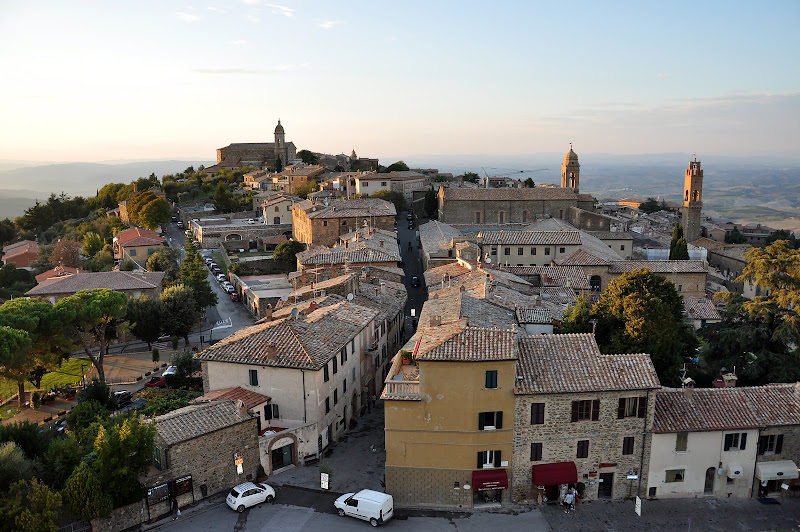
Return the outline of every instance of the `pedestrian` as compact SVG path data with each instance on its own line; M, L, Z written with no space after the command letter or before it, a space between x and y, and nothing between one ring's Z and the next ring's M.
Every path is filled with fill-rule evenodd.
M564 504L565 509L565 513L570 513L570 508L571 508L574 501L574 497L573 492L572 490L569 490L566 495L565 495L563 504Z
M571 491L572 497L571 507L570 509L574 511L575 509L575 503L577 502L578 498L578 494L577 490L574 486Z
M172 498L171 501L171 505L172 519L173 521L177 519L180 515L180 511L177 500L176 498Z
M760 484L759 497L763 498L767 496L767 491L768 481L766 480L762 480Z

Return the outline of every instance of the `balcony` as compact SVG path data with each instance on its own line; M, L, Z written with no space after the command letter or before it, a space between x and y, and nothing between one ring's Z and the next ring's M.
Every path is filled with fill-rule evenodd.
M414 401L421 400L419 377L419 367L415 365L403 365L402 358L399 353L394 356L386 381L384 389L381 395L381 399L388 400L399 400Z

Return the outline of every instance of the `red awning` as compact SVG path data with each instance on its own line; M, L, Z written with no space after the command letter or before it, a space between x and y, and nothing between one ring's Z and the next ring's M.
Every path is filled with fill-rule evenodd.
M532 480L534 486L545 486L561 484L577 483L577 470L574 462L561 462L557 463L536 465L532 465Z
M481 491L499 489L508 489L508 479L506 469L484 469L479 470L473 471L473 490L477 491Z

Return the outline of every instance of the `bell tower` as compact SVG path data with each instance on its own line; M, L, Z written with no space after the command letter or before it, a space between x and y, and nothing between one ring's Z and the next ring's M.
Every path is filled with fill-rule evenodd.
M561 170L561 188L572 188L576 194L579 192L579 184L580 166L577 155L572 148L572 143L570 143L570 148L569 152L565 154Z
M682 207L682 221L684 229L684 234L687 242L691 242L700 238L701 234L702 187L703 181L703 171L701 168L701 163L695 157L693 161L690 161L688 169L685 171L684 192Z
M288 164L286 151L285 144L285 134L283 126L281 124L279 119L276 127L274 131L275 145L275 154L276 158L280 158L283 165Z

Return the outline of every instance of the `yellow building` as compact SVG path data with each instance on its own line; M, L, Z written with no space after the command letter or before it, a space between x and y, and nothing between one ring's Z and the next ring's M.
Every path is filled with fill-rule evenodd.
M395 356L381 398L385 401L386 491L393 495L397 506L466 507L510 503L509 483L513 437L514 386L517 378L515 368L517 356L514 333L510 330L468 327L466 318L434 327L420 327L403 350ZM404 364L404 353L411 355Z

